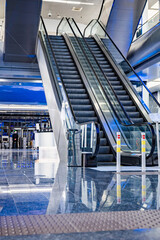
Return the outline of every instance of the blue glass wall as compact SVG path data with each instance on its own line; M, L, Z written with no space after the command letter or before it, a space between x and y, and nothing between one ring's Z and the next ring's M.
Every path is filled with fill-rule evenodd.
M20 104L39 105L47 105L44 91L42 83L30 82L20 82L22 81L16 82L18 81L12 82L7 81L3 82L0 82L0 104Z

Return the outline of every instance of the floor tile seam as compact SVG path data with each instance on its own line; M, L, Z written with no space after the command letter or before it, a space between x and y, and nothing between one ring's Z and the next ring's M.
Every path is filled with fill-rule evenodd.
M38 189L36 185L34 184L33 183L28 177L29 176L25 175L26 177L33 186ZM50 200L44 195L46 194L41 193L47 200L48 201Z
M11 192L10 186L6 173L5 169L4 171L5 177L7 181L9 190L10 190L10 193L14 203L18 216L19 215L19 211L16 204L13 194Z

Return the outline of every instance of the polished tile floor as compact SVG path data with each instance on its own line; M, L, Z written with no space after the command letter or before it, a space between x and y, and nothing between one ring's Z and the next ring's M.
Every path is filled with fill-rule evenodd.
M67 167L64 165L50 159L47 160L39 159L38 151L24 150L6 150L0 152L0 216L29 215L46 215L53 214L76 213L98 212L115 211L147 210L160 208L160 176L159 172L147 172L146 174L142 174L139 172L127 172L120 174L116 174L115 172L101 171L87 168L83 169L79 167ZM96 238L89 238L92 239L101 239L102 233L96 233L98 234ZM63 239L59 234L54 239ZM45 239L52 239L49 235ZM65 239L72 236L67 235ZM133 232L135 236L138 233ZM142 238L134 238L138 240ZM147 230L144 230L145 235ZM123 239L130 239L128 238L120 238ZM78 235L76 235L78 240Z

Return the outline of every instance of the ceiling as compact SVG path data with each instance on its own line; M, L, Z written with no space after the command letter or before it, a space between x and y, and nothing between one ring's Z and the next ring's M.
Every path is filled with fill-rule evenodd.
M148 8L151 9L152 9L154 5L159 1L157 0L148 0ZM158 10L158 8L153 8L156 9ZM157 5L158 5L158 4L157 3Z
M88 3L92 3L95 5L72 4L63 3L47 2L43 2L42 9L42 17L45 18L55 19L59 19L62 17L73 17L77 23L88 24L91 20L98 17L102 2L102 0L82 0L82 2ZM82 9L81 11L72 11L73 7L74 7ZM49 11L52 15L50 18L48 15ZM80 0L74 0L74 2L80 2Z
M74 0L74 3L75 2L79 2L81 1L85 3L92 3L95 5L90 5L76 4L72 3L73 4L62 3L50 2L44 1L42 5L42 16L43 18L58 19L65 16L68 17L73 17L76 21L77 22L85 24L88 24L90 20L91 20L98 17L102 2L102 0ZM5 14L5 1L7 0L0 0L0 19L4 18ZM80 11L72 11L73 6L74 7L78 8L82 8L82 10ZM52 15L50 18L48 15L48 14L50 11ZM71 3L73 0L70 0Z
M5 0L0 0L0 18L3 19L5 15Z
M62 3L50 2L53 0L49 0L47 3L47 0L46 0L43 2L42 9L42 16L43 18L56 19L60 19L60 18L65 16L68 17L73 17L78 23L87 24L93 19L98 17L102 2L102 0L70 0L71 3L73 1L76 2L92 3L95 5L90 5L76 4L72 3L73 4ZM6 0L0 0L0 19L3 19L5 15L5 4ZM149 8L149 9L159 0L148 0ZM83 8L82 9L81 11L72 11L73 7L79 8ZM49 11L52 15L50 18L48 15ZM69 0L65 0L68 1L70 1Z

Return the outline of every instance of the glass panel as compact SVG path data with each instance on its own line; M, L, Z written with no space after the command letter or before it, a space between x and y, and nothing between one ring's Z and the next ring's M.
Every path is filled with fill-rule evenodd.
M141 26L136 30L135 36L135 40L145 33L146 32L152 28L157 24L158 24L160 19L159 20L160 14L160 12L157 12L154 16L147 21Z

